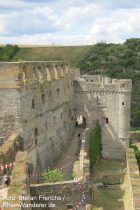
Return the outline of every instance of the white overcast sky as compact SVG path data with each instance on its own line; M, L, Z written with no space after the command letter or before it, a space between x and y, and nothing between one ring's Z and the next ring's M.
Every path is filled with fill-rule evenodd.
M70 0L0 0L0 43L23 44L43 44L47 45L52 43L60 45L78 45L91 44L96 43L102 41L109 42L120 43L124 41L129 38L140 38L140 0Z

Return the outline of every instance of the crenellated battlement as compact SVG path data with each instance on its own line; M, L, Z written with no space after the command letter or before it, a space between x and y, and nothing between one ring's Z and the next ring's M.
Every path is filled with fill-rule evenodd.
M49 82L51 81L60 79L70 77L71 73L69 64L65 61L29 61L23 62L25 61L21 62L0 62L0 88L20 88L20 86L31 84L37 82L44 81Z
M131 93L132 89L132 81L129 79L112 79L108 77L99 75L82 75L78 80L82 87L84 87L82 91L84 90L88 92L92 92L100 94L119 94L117 93L123 94L121 93L126 94Z
M86 104L85 110L87 107L94 113L91 120L96 118L100 120L100 122L102 129L102 156L105 158L125 158L125 150L129 143L130 133L130 107L131 101L132 81L128 79L112 79L108 77L100 75L83 75L74 81L75 98L79 98L77 103L77 107L81 107L81 104ZM94 106L94 110L92 110L93 106ZM95 114L94 111L97 110ZM92 124L91 122L88 124Z

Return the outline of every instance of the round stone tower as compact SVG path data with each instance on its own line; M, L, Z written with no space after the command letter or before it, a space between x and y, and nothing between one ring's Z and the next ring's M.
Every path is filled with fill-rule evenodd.
M132 82L131 80L127 80L121 79L123 80L119 80L117 85L118 87L118 99L119 107L118 111L119 117L118 131L119 135L118 134L119 139L128 145L130 136L130 112L131 98Z

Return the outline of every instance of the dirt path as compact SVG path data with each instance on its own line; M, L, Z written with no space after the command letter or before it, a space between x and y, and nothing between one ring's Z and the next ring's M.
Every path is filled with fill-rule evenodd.
M79 142L78 134L80 133L80 137L81 136L83 129L79 128L77 128L67 148L64 152L60 159L58 161L56 165L56 168L64 168L61 171L65 173L65 180L69 180L73 179L72 175L72 171L73 167L74 159L78 157L80 149L80 145L81 137Z

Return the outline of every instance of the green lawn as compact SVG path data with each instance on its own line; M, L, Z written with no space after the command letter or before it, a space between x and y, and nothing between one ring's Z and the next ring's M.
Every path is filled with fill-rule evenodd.
M108 185L111 187L98 187L94 188L93 193L93 210L129 210L131 205L130 193L129 188L128 175L127 173L123 174L120 174L120 171L122 171L126 168L126 164L125 161L119 160L106 160L100 159L102 160L99 160L95 167L93 171L92 184L94 185L98 183L103 183L105 178L107 178L107 182L112 185ZM117 186L116 186L112 184L117 184L119 179L122 179L121 184ZM113 172L111 171L116 171L116 173L108 174L108 172Z

